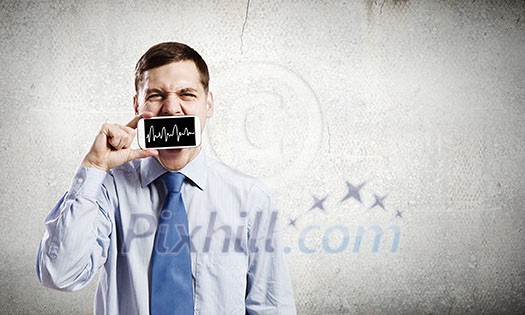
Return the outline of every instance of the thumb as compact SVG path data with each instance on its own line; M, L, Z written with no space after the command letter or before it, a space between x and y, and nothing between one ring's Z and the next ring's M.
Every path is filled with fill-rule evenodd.
M149 149L130 149L130 151L128 157L128 161L147 157L151 156L155 156L158 155L158 151L157 150Z

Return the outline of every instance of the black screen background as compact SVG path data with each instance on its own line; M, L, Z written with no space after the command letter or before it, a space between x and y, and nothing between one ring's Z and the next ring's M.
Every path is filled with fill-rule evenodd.
M195 129L194 117L181 117L179 118L147 119L144 119L144 142L147 148L169 147L186 146L196 146ZM148 141L148 135L150 135L150 141ZM188 136L187 133L193 133ZM178 133L180 136L176 137ZM175 131L173 135L169 136L174 132Z

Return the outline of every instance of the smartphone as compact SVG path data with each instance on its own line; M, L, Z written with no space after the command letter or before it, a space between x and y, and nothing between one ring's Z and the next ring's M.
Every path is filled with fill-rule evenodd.
M174 149L198 147L201 143L201 133L199 116L187 115L185 116L163 116L146 119L139 119L137 127L137 140L138 144L141 149Z

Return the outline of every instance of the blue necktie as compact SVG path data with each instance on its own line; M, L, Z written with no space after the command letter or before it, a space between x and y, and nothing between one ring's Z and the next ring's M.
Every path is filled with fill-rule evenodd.
M193 293L188 223L187 216L180 190L185 178L183 174L176 172L168 172L161 177L167 186L168 194L159 217L152 258L150 306L151 315L163 314L178 315L193 315Z

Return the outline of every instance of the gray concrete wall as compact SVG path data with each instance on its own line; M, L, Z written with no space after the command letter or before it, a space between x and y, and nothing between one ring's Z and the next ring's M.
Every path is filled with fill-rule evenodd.
M0 2L1 73L0 88L1 138L0 241L3 254L0 260L0 314L90 314L95 285L74 293L61 293L41 287L36 281L34 267L36 249L43 232L43 219L69 185L70 179L103 121L126 122L132 117L133 69L135 62L150 45L167 40L183 41L201 52L210 67L217 114L209 123L204 145L208 153L265 181L273 193L275 207L280 210L299 314L518 314L525 308L524 208L525 204L525 3L521 1L244 1L8 1ZM363 183L358 195L353 188Z

